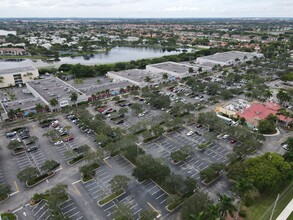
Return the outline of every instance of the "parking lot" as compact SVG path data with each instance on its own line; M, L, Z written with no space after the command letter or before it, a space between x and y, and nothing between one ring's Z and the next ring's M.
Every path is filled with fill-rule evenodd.
M142 207L139 205L134 196L126 194L124 194L124 195L113 201L102 207L103 210L108 218L109 219L114 219L114 217L116 210L117 204L121 203L129 207L132 215L135 220L138 220L140 217L140 212L142 211Z
M85 219L81 211L77 205L75 201L70 198L70 199L66 201L59 205L61 211L64 217L66 217L72 220L78 220ZM36 220L43 220L54 219L51 215L50 211L45 201L43 200L31 209L32 218ZM28 215L30 214L29 212Z
M36 167L37 169L41 170L41 166L45 163L46 159L44 155L40 149L30 152L26 152L19 155L14 156L15 159L20 170L24 170L26 168L30 166Z
M82 186L93 200L93 201L97 202L106 196L111 194L111 188L109 182L115 175L125 175L131 178L131 174L133 169L133 165L131 164L121 156L116 156L116 157L108 159L107 161L110 166L106 164L103 163L96 171L96 173L94 178L95 179L85 183L81 183Z
M227 164L228 160L226 156L231 152L233 146L229 146L229 140L226 140L226 143L222 144L221 145L219 141L215 142L215 140L208 148L203 151L198 151L196 148L197 145L207 142L203 134L209 129L203 127L197 128L196 125L192 125L178 131L167 134L154 141L149 143L143 144L144 149L149 153L156 157L160 157L164 158L172 170L185 176L189 176L194 178L199 181L200 177L200 171L206 168L213 163L220 163ZM176 165L172 161L170 156L171 152L178 150L184 146L191 146L193 151L192 155L184 161ZM195 134L188 136L185 134L191 130L196 131L202 135Z
M3 173L1 169L1 166L0 168L0 184L3 184L5 182L4 179Z

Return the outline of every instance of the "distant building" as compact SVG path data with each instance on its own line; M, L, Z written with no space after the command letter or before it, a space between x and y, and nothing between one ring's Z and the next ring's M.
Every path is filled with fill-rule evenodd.
M166 62L161 63L148 65L147 64L146 69L147 71L152 72L157 74L162 75L165 73L167 73L169 77L173 78L180 79L198 74L198 71L199 67L198 67L184 63Z
M50 78L28 82L26 84L28 90L37 98L41 99L45 104L49 106L51 110L52 110L56 108L60 108L74 104L70 101L70 96L72 92L76 92L78 94L78 98L76 103L85 102L88 100L86 94L75 88L69 84L56 77L51 77L53 78ZM54 98L56 98L59 104L55 107L50 105L50 100Z
M17 35L17 32L16 31L12 31L0 30L0 36L8 36L9 34L13 35Z
M197 58L196 62L203 65L205 64L209 64L225 66L238 65L236 64L241 63L255 59L264 57L263 56L263 54L253 52L253 53L237 51L227 51L229 52L218 53L211 55Z
M0 48L0 55L16 55L21 56L27 54L26 50L22 48Z
M33 79L39 77L39 73L37 69L33 67L28 67L16 68L4 69L0 70L0 88L1 88L18 85L20 86L30 81L35 80Z

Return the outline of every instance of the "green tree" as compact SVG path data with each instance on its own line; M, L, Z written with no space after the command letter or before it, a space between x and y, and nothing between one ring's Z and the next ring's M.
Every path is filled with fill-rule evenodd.
M284 144L287 144L287 150L283 156L285 160L289 162L293 162L293 137L289 137L285 142Z
M21 182L25 182L31 179L35 178L40 174L38 170L36 169L38 168L32 167L28 167L18 173L17 176L17 177Z
M128 184L128 182L130 179L128 177L120 175L117 175L115 176L111 179L109 183L110 183L111 189L113 193L118 191L122 189L126 189Z
M168 79L168 74L167 73L163 73L162 78L164 81Z
M72 101L75 105L76 104L78 97L78 96L77 92L71 92L70 97L71 103Z
M200 219L195 217L199 217L199 213L203 213L201 215L201 217L206 210L206 208L212 204L210 199L207 194L201 191L198 191L196 192L182 204L181 213L181 219Z
M44 171L50 171L58 167L59 165L59 163L54 160L46 160L44 164L41 166L41 170Z
M137 166L135 167L132 175L136 177L139 181L142 181L148 179L152 179L157 182L160 183L170 174L170 170L169 167L162 163L159 159L155 159L150 155L141 155L136 159Z
M50 105L54 108L59 104L58 100L55 98L53 98L49 100Z
M156 219L157 215L157 213L153 211L149 210L142 210L140 213L140 218L138 219L143 220L152 220Z
M11 190L9 185L3 183L1 184L0 185L0 201L1 201L7 198L7 195L11 193Z
M229 197L225 195L218 195L219 197L219 201L218 206L219 204L219 210L222 217L226 218L228 214L231 216L233 216L234 211L236 211L237 210L235 206L234 207L232 198Z
M114 215L114 219L119 220L133 220L132 214L130 209L129 206L126 205L122 203L118 203L115 210Z
M147 76L146 76L144 80L145 82L150 83L151 81L151 77Z
M280 103L284 104L284 102L289 101L291 97L290 96L285 90L282 89L280 90L279 91L276 96L277 96L278 99Z

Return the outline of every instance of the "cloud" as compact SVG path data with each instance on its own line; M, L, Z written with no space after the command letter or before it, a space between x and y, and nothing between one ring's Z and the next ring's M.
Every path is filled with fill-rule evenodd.
M200 9L196 7L177 6L176 8L176 6L174 7L165 8L164 12L165 11L172 12L178 12L191 11L189 12L193 11L197 11Z
M286 17L292 17L293 0L241 0L167 0L0 0L0 17L33 17L37 16L42 17L113 17L197 17L257 17L261 16L268 17L273 16Z

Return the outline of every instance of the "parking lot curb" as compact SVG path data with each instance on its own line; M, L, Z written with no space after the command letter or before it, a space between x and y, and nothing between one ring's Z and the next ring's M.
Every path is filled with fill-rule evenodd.
M1 204L7 201L8 199L9 201L10 196L11 195L7 194L7 198L3 200L0 201L0 205Z
M103 199L97 202L97 203L99 207L102 207L106 205L116 199L125 194L126 192L124 189L123 192L112 199L102 205L99 204L99 202L103 200ZM107 198L106 196L104 199ZM111 195L110 193L109 197Z

